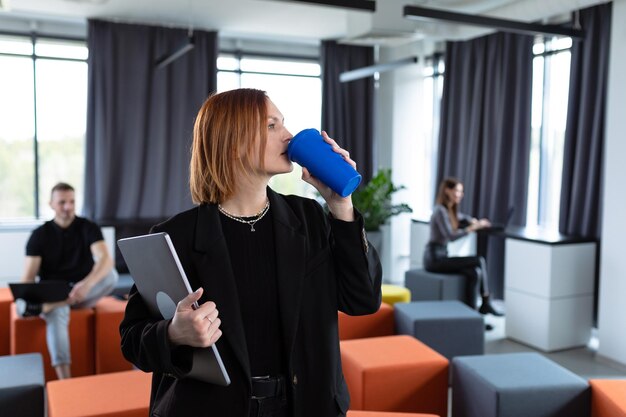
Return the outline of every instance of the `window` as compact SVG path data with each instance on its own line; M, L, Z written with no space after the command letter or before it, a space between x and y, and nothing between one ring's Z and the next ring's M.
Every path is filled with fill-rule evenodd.
M266 91L270 98L284 115L287 128L294 135L301 130L308 128L320 129L321 119L321 70L318 60L298 58L267 56L255 56L251 54L233 53L223 53L218 57L217 66L218 91L225 91L237 88L256 88ZM293 173L275 176L270 183L274 190L287 194L295 194L310 197L315 197L317 191L311 186L301 180L301 168L295 163Z
M87 49L84 41L0 34L0 127L0 219L50 218L53 214L48 205L50 188L57 182L62 181L72 184L77 190L77 213L82 209L82 199L87 93Z
M414 209L413 218L428 220L434 204L434 196L437 187L436 180L436 172L438 157L438 148L440 113L445 67L442 54L436 54L426 59L423 69L423 87L422 102L419 107L420 127L418 134L418 157L414 164L418 170L416 177L421 180L411 183L411 189L410 206Z
M549 229L557 229L559 221L560 198L564 143L569 89L569 78L572 40L568 38L538 38L534 45L532 107L532 127L527 214L527 225L532 226L536 225Z

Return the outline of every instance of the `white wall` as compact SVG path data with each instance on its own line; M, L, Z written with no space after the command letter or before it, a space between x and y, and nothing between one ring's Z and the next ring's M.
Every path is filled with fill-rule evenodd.
M377 167L392 167L392 179L395 185L403 185L408 188L395 193L392 199L394 203L412 203L412 191L425 181L420 175L420 168L414 162L423 145L419 141L425 136L419 132L422 121L422 114L420 107L423 101L423 81L422 68L425 56L432 53L435 45L425 42L418 42L398 47L380 49L380 62L388 62L415 56L419 58L418 63L380 74L377 102L376 138L377 142ZM385 281L398 284L404 284L404 274L410 267L411 243L411 214L402 214L392 218L390 225L383 229L383 248L382 261Z
M8 282L15 282L19 280L23 271L25 251L26 244L32 230L36 227L40 225L40 222L26 225L11 227L5 227L0 228L0 287L5 287Z
M626 317L626 264L624 260L624 237L626 233L626 218L625 214L626 200L624 181L626 174L624 159L626 152L626 142L624 134L626 130L626 105L624 101L626 94L626 18L626 0L615 0L613 4L612 33L610 57L605 144L604 178L603 208L600 277L598 330L599 346L598 355L626 365L626 327L623 322Z
M415 132L417 128L418 99L421 95L421 64L418 63L380 74L377 102L378 106L377 113L377 156L378 168L393 167L392 178L395 185L407 185L407 179L413 176L410 161L411 156L416 154ZM384 278L387 283L404 284L404 272L410 267L410 214L402 214L391 219L390 224L383 229L383 252L382 257ZM419 55L421 51L421 44L413 44L404 48L380 48L380 62L389 62L409 56ZM395 203L407 202L406 191L402 190L393 195L392 200Z

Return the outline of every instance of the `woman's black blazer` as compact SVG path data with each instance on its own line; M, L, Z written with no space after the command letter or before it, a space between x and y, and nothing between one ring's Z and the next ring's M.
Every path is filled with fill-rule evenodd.
M287 386L293 417L320 417L343 416L349 407L349 394L342 374L337 325L337 310L353 315L371 314L379 308L381 297L381 265L375 250L367 244L361 216L354 222L342 222L327 216L316 201L295 196L283 196L268 189L275 239L279 301L287 364ZM169 322L152 318L138 291L133 287L120 330L123 355L142 370L153 373L149 416L171 417L208 416L247 417L250 397L250 368L235 282L216 204L203 204L180 214L153 228L154 232L167 232L171 238L193 289L204 287L202 302L211 300L216 303L222 323L223 336L216 342L232 381L230 386L223 387L184 377L191 367L191 347L174 347L168 342L167 329Z

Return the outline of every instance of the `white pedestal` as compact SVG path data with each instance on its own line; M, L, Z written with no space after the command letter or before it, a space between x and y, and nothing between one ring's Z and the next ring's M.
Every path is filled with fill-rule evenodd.
M429 222L412 220L411 225L410 265L411 269L423 268L423 258L424 250L430 238L430 226ZM448 244L448 256L472 256L476 254L476 233L471 233L466 236Z
M552 351L586 345L591 335L593 312L594 278L596 244L592 242L557 244L507 238L506 242L505 271L506 336L545 351Z

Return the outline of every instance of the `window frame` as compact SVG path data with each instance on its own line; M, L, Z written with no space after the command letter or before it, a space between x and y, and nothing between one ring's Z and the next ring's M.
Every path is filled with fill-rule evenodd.
M221 69L217 66L217 72L223 72L234 73L239 76L239 83L241 86L241 75L244 74L267 75L288 76L310 78L317 78L321 79L322 76L321 71L319 76L290 73L269 72L242 70L241 67L241 60L245 58L260 58L280 60L299 61L320 64L320 57L318 56L283 54L260 52L256 52L244 51L240 49L219 49L218 58L223 55L229 55L235 58L239 63L238 68L233 70Z
M414 217L427 221L431 214L438 186L437 179L439 144L439 136L441 120L441 103L443 96L443 87L445 76L445 52L438 51L424 57L424 69L428 68L433 70L422 74L422 82L428 78L432 79L432 95L426 98L430 101L432 107L431 134L430 140L431 152L431 157L430 180L426 190L426 202L422 211L414 207L415 211Z
M37 114L37 59L88 63L88 58L82 59L77 58L59 57L44 55L38 55L36 52L36 44L38 40L42 40L82 42L87 46L87 38L81 37L40 34L36 32L25 33L12 31L0 30L0 36L14 37L19 38L29 39L32 47L31 54L22 54L3 52L0 49L0 56L26 58L30 58L31 60L33 71L32 83L33 87L33 141L34 163L34 186L33 190L34 194L34 219L39 220L41 215L39 205L39 165L40 167L39 156L38 123Z
M240 49L220 48L218 58L226 56L233 58L237 61L236 69L221 69L217 65L217 74L222 73L237 74L237 87L242 88L242 75L256 75L316 79L322 84L323 70L319 54L317 55L285 54L270 52L253 51ZM319 75L300 74L289 72L274 72L260 71L242 70L241 61L244 59L263 59L281 61L279 60L316 64L320 66L320 71ZM312 186L308 185L303 185L302 189L293 191L299 195L311 198L317 198L316 192ZM322 93L320 90L320 100ZM298 172L298 168L294 169Z
M547 176L547 164L549 164L548 135L546 121L550 116L549 112L546 108L546 104L555 98L546 98L549 94L547 75L552 71L549 59L563 53L571 53L573 41L570 39L569 46L563 47L549 48L549 43L554 43L564 39L564 37L552 36L545 36L538 35L535 40L535 45L539 44L543 44L542 52L536 52L533 49L533 61L538 58L543 58L542 73L541 108L541 123L539 127L538 147L539 151L538 160L537 185L537 199L536 206L531 211L536 213L533 222L529 224L531 210L528 210L526 222L527 226L557 228L558 226L558 217L556 223L547 223L549 217L548 212L547 200L549 192L549 179ZM529 171L529 191L527 199L527 208L530 209L531 197L530 188L534 186L530 183L533 173ZM568 107L569 98L564 103ZM568 82L571 75L571 73L568 73ZM531 141L531 153L533 143Z

